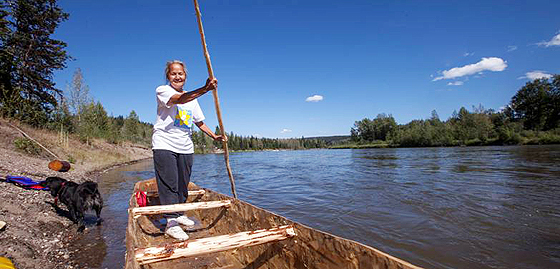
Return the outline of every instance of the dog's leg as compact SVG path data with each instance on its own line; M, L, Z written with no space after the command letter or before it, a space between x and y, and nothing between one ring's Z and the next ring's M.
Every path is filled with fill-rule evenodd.
M78 228L78 232L83 232L85 229L84 216L82 212L78 210L76 213L77 217L76 224L77 222Z
M82 232L85 228L84 217L84 205L82 200L80 199L78 199L75 205L76 222L78 225L78 232Z
M98 219L97 221L97 225L100 225L102 221L101 216L100 218L100 214L102 207L101 205L94 205L93 207L96 213L97 219Z
M78 226L78 227L77 231L79 232L83 232L85 229L85 225L82 220Z
M67 206L68 209L70 214L70 219L75 223L77 223L77 213L75 207L72 205Z

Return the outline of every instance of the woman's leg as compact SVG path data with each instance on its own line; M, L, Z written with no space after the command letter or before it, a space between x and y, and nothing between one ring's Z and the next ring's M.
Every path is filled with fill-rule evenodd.
M161 205L167 205L181 203L183 194L179 186L179 178L180 178L177 165L178 154L167 150L159 150L157 149L153 151L154 166L160 202ZM177 213L167 213L162 215L166 218L175 218L181 215Z
M180 198L181 203L185 203L188 196L188 185L190 181L191 171L192 173L193 158L193 154L179 154L177 161L179 183L179 193L182 194Z

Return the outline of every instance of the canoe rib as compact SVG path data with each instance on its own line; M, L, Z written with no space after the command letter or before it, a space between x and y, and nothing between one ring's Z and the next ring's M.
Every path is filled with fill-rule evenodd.
M224 207L228 207L232 204L230 200L223 200L221 201L198 202L192 203L175 204L169 205L155 206L135 207L131 209L133 217L137 218L142 215L149 215L167 213L178 212L182 212L200 209L206 209Z
M267 243L286 239L290 237L296 236L293 226L288 225L276 228L242 232L234 234L217 236L208 238L204 238L157 247L139 248L135 249L135 257L138 263L141 265L184 257L189 257L218 252L245 247L254 246Z

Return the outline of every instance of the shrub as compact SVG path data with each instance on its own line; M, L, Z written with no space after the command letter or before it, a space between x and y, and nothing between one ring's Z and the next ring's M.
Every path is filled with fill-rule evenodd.
M14 140L14 144L17 150L18 150L31 155L39 155L42 153L42 149L34 142L26 138L17 138Z

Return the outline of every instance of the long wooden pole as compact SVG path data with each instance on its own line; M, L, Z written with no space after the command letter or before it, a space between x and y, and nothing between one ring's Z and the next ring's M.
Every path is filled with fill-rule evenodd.
M199 30L201 37L202 45L207 66L209 76L210 80L214 78L214 75L207 47L201 18L201 14L197 0L194 0L194 6L195 6ZM227 171L228 173L232 191L234 198L237 198L235 187L235 180L234 180L229 161L229 157L228 146L226 141L222 141L224 151L224 155ZM225 135L225 131L222 120L217 88L213 92L214 102L220 129L222 135Z

